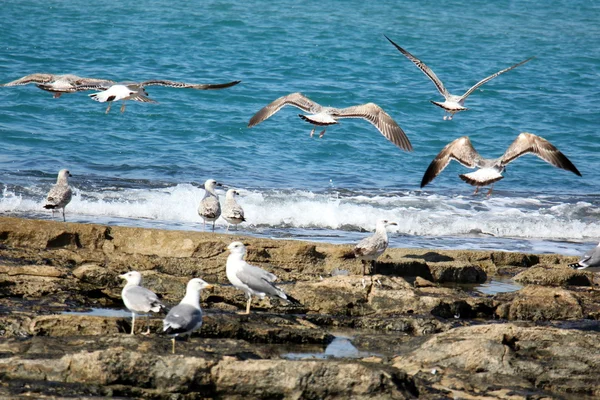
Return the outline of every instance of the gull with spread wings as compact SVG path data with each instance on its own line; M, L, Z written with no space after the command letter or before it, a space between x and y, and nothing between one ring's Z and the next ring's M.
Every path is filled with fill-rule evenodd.
M441 80L436 75L427 65L384 35L389 42L393 45L404 55L418 67L434 84L440 93L444 96L445 100L444 102L431 101L431 103L445 110L444 120L451 120L456 112L468 110L464 105L466 98L474 92L478 88L489 81L503 73L507 72L529 61L536 57L531 57L527 59L502 70L495 73L481 80L474 85L461 96L451 94L445 87Z
M374 103L370 103L343 108L324 107L306 97L300 93L294 93L280 97L257 112L249 121L248 127L252 127L267 119L287 105L295 106L310 115L299 114L300 118L314 125L321 126L325 126L337 124L339 119L346 118L361 118L366 120L375 126L383 136L401 149L407 151L412 151L412 146L404 131L400 127L383 109ZM320 133L319 137L323 137L326 128ZM311 137L312 137L316 128L312 128Z
M107 87L115 83L115 81L104 79L80 77L72 74L66 74L58 75L43 73L34 73L4 84L0 85L4 87L27 85L33 83L40 89L54 93L53 98L58 98L65 93L73 93L84 90L92 90L97 88L97 86L86 88L83 86L92 85L102 85Z
M427 169L422 179L421 188L429 183L444 170L452 159L469 168L478 168L476 172L458 175L461 179L471 185L476 186L475 195L481 187L491 185L487 196L492 194L493 184L503 178L502 173L510 162L527 153L531 153L556 167L572 172L580 177L582 175L567 157L548 141L536 135L524 132L520 134L501 157L493 159L487 159L480 156L472 145L468 136L461 137L446 145L442 151L436 156Z

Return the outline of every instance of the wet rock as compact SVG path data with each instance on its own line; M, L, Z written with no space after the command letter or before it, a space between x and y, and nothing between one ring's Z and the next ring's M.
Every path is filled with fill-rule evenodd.
M573 285L574 286L592 286L591 273L580 270L575 270L565 265L558 265L538 264L520 273L513 278L517 282L526 285L561 286Z

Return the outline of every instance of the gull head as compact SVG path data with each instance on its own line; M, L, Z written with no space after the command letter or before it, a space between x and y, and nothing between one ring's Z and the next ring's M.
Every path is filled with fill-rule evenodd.
M205 181L204 185L204 189L208 191L213 191L215 187L220 186L218 187L222 186L222 184L213 179L209 179Z
M395 222L390 221L386 219L381 219L377 221L377 226L385 228L389 226L395 226L399 225Z
M67 169L61 169L58 174L57 182L68 182L68 177L70 177L72 176L69 170Z
M199 278L193 278L188 282L187 287L187 291L196 291L198 292L202 290L211 288L214 286Z
M142 277L140 273L136 271L131 271L124 274L119 275L120 278L126 280L128 284L135 285L140 285L141 283Z
M230 250L231 254L238 254L242 255L246 253L246 247L242 242L236 241L228 245L227 249Z
M226 193L226 199L233 199L238 196L239 196L239 192L234 189L228 189Z

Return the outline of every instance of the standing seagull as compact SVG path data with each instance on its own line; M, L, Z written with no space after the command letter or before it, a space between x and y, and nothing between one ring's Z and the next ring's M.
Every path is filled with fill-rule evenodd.
M50 92L54 93L53 97L58 98L65 93L74 93L79 91L86 90L83 85L109 85L114 84L114 81L103 79L81 77L70 74L57 75L44 73L34 73L13 81L0 85L5 87L14 86L26 85L34 82L38 88Z
M340 109L331 107L324 107L306 97L300 93L293 93L277 99L260 110L250 119L248 127L252 127L267 119L286 105L290 105L298 108L311 115L298 114L300 118L314 125L321 126L325 126L337 124L339 119L346 118L361 118L366 120L375 126L383 136L400 148L406 151L412 151L412 146L404 131L399 126L382 108L373 103L369 103ZM319 137L323 137L326 128L320 133ZM310 135L313 136L316 128L313 128Z
M226 193L226 198L222 214L223 218L228 222L227 232L230 224L234 224L237 231L237 225L245 221L244 212L243 208L239 205L234 198L240 194L234 189L229 189Z
M245 314L249 314L251 305L251 296L254 295L263 298L267 295L271 297L277 297L298 305L301 303L291 296L286 294L283 290L273 284L277 277L273 274L266 271L258 267L250 265L243 259L246 252L246 248L242 242L232 242L228 247L231 253L228 257L226 265L226 274L228 279L234 287L241 290L246 294L247 300L247 305Z
M222 184L213 179L209 179L204 183L205 194L203 198L200 203L198 210L198 214L203 218L203 226L205 231L205 226L207 221L212 223L212 230L214 233L215 227L215 222L221 214L221 208L218 196L215 191L215 186L222 186Z
M445 100L444 102L431 101L431 103L445 110L444 120L451 120L455 113L469 109L463 106L467 97L473 93L477 88L496 77L521 65L530 61L536 57L531 57L525 60L493 74L479 81L462 95L460 96L453 95L447 90L442 82L430 68L420 60L399 46L386 36L384 35L389 42L393 45L422 71L434 84L440 93L444 96Z
M467 135L457 139L445 146L429 165L422 179L421 188L426 185L442 172L452 159L469 168L478 168L476 172L458 175L462 180L476 187L474 194L478 192L480 187L491 185L487 195L491 195L494 183L502 179L502 174L508 164L519 157L528 153L532 153L547 162L559 168L570 171L581 177L581 174L566 156L548 141L536 135L524 132L517 137L501 157L493 159L482 158L473 147Z
M579 269L581 270L589 268L592 273L596 272L600 272L600 242L597 246L587 251L580 259L577 263L570 264L569 266L575 269ZM594 287L594 283L593 274L592 275L592 288Z
M48 194L44 208L53 210L62 209L63 221L66 222L65 215L65 208L72 198L72 191L68 183L68 177L72 176L66 168L59 171L56 184L52 186Z
M175 354L175 338L180 335L186 335L190 336L193 331L199 329L202 324L202 311L200 307L200 294L201 290L210 288L213 286L199 278L194 278L188 282L185 296L178 305L171 309L163 321L163 332L168 335L172 336L172 353Z
M366 269L367 261L370 261L371 265L371 271L375 272L376 261L379 256L381 256L388 246L387 226L395 226L398 224L385 219L377 220L375 234L369 237L364 238L355 246L354 251L355 257L361 260L363 265L363 275L366 275Z
M132 271L118 276L128 282L122 290L121 296L127 309L132 312L132 318L131 335L134 335L135 319L136 315L141 314L146 314L150 312L158 312L165 308L155 293L148 289L141 286L142 275L136 271ZM141 334L146 335L150 333L150 327L148 326L147 331Z

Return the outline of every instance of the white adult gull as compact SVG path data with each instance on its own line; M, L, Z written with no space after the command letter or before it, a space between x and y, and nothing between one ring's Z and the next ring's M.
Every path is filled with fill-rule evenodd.
M461 137L446 145L430 164L422 179L421 188L429 183L444 170L452 159L469 168L478 168L475 172L458 175L461 179L471 185L476 187L474 194L478 192L480 187L492 185L488 192L488 196L492 194L493 184L503 178L502 174L509 163L523 155L531 153L554 166L572 172L580 177L582 175L567 157L548 141L534 134L522 132L513 142L501 157L493 159L484 158L474 149L468 136Z
M348 118L361 118L366 120L375 126L383 136L403 150L408 151L412 151L412 146L404 131L400 127L383 109L376 104L370 103L344 108L323 107L300 93L294 93L280 97L257 112L249 121L248 127L252 127L267 119L286 105L290 105L298 108L307 113L309 115L299 114L300 118L314 125L321 126L325 126L337 124L339 119ZM326 128L320 133L319 137L323 137ZM312 137L316 128L312 128L311 137Z
M86 89L84 85L102 85L104 86L114 84L114 81L105 79L81 77L73 74L65 74L59 75L44 73L34 73L4 84L0 85L5 87L25 85L33 83L40 89L54 93L53 98L58 98L65 93L73 93L84 90L91 90L92 88Z
M87 95L94 100L103 103L108 101L108 106L105 112L106 114L110 111L113 101L121 101L123 102L120 109L121 113L124 112L126 105L125 101L132 100L141 102L158 104L158 102L146 96L147 94L142 87L138 87L131 85L115 84L103 91Z
M597 246L591 249L584 253L584 254L577 263L569 264L570 267L581 270L588 269L590 272L595 273L600 272L600 242ZM592 274L592 289L594 286L594 279Z
M237 231L237 225L245 221L244 212L243 208L237 203L236 198L239 194L238 190L233 189L229 189L226 193L226 197L222 212L222 216L228 223L227 232L231 223L235 226Z
M478 88L489 81L498 76L532 60L535 57L531 57L527 59L502 70L495 73L479 81L464 93L463 95L459 96L451 94L445 87L441 80L436 75L427 65L384 35L389 42L393 45L404 55L418 67L434 84L440 93L445 98L444 102L431 101L431 103L445 110L444 120L451 120L455 113L469 109L463 106L467 97L473 93Z
M179 304L171 309L163 321L163 332L168 335L172 336L172 353L175 354L175 338L180 335L186 335L190 336L193 331L199 329L202 324L202 311L200 307L200 295L201 291L213 287L209 284L200 278L193 278L188 283L186 289L186 294Z
M384 219L379 219L376 224L376 230L374 235L362 239L355 247L353 251L356 258L361 259L363 266L363 275L366 275L366 270L367 262L370 261L371 267L371 271L375 273L375 267L377 258L382 255L387 248L389 243L387 233L387 226L395 226L398 224Z
M287 294L273 283L277 280L277 276L258 267L248 264L244 259L246 252L246 248L244 244L236 241L229 244L228 248L230 251L226 265L226 274L228 279L234 287L243 291L247 298L247 305L245 314L249 314L251 305L252 295L257 296L262 299L266 296L277 297L299 305L299 301Z
M222 184L213 179L207 179L204 184L205 193L203 198L200 203L198 210L198 213L203 220L204 231L206 228L206 222L212 222L212 230L214 233L215 227L215 221L221 216L221 208L218 195L214 189L218 186L222 186Z
M65 208L72 198L72 191L68 183L68 178L72 176L68 169L63 169L59 171L56 184L52 186L48 193L45 205L43 207L46 209L51 209L54 215L54 210L62 209L63 221L66 222L65 215Z
M132 322L130 335L134 335L135 323L136 315L142 314L146 314L150 312L160 312L165 307L154 292L146 288L141 286L142 276L138 271L131 271L118 276L121 278L126 280L127 282L125 286L122 290L121 296L124 303L128 310L132 312ZM146 335L150 333L150 329L149 325L147 330L144 334Z

